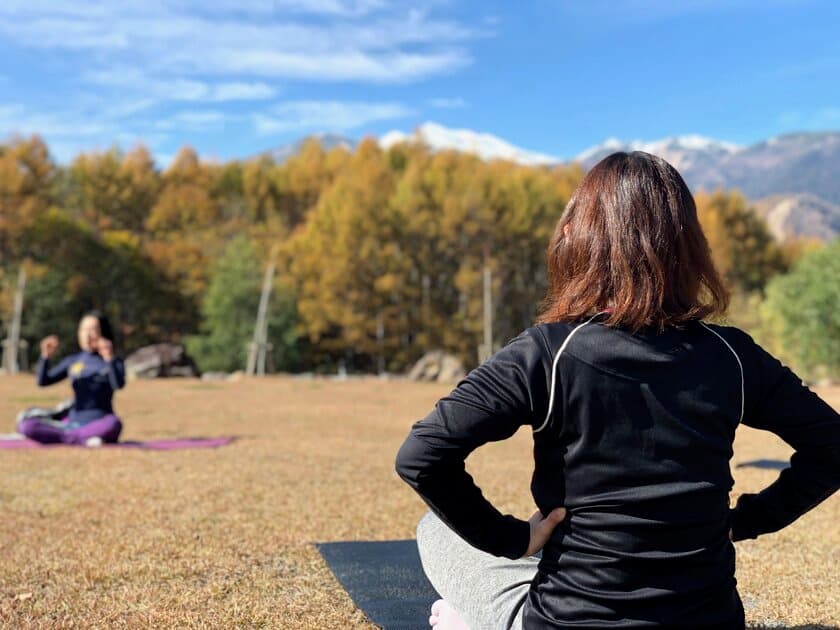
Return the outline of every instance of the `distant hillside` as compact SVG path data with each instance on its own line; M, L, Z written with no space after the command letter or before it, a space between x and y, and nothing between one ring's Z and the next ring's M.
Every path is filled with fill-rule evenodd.
M624 143L611 139L580 154L576 159L587 169L612 151L627 150L642 150L659 155L670 162L680 171L692 190L739 189L767 219L776 237L783 240L792 236L809 236L829 240L840 234L838 207L840 203L840 132L823 132L819 133L797 133L778 136L745 148L697 136L676 137L649 143L639 142Z
M809 236L830 240L840 234L838 211L840 204L840 132L787 133L746 147L696 135L675 136L654 141L623 141L612 138L579 154L573 159L588 169L605 156L616 151L640 150L659 155L675 166L684 177L692 190L739 189L767 219L776 237L783 240L792 236ZM495 136L466 129L449 129L435 123L425 123L412 132L392 131L380 137L379 142L384 149L400 142L421 142L436 150L451 149L475 154L485 160L501 159L532 166L551 165L569 162L553 156L523 149ZM298 152L305 141L311 137L318 139L327 150L340 145L352 150L357 141L335 134L317 134L266 153L280 163Z
M610 152L622 150L642 150L661 156L675 166L693 189L738 188L750 199L757 199L775 194L804 193L815 195L835 204L840 203L840 132L824 132L820 133L797 133L780 136L746 147L742 147L696 136L675 137L648 143L639 141L626 143L611 139L580 154L576 159L587 169Z
M712 168L722 160L741 150L739 146L696 135L687 135L667 138L650 142L641 141L625 142L612 138L579 154L574 160L579 162L587 169L608 155L618 151L631 151L638 150L657 155L665 159L683 174Z
M466 129L450 129L435 123L425 123L409 134L399 131L388 132L380 138L379 143L384 149L401 142L418 142L426 144L433 150L444 150L449 149L474 154L485 160L502 159L526 165L547 165L561 163L561 159L548 155L529 151L515 146L491 134L481 133Z
M312 139L318 140L325 150L330 150L336 147L343 147L351 151L355 149L357 142L342 135L327 133L309 135L294 142L263 153L280 164L291 157L298 154L306 142Z
M825 240L830 240L840 235L840 205L832 204L819 197L805 193L789 195L776 195L764 198L753 203L753 206L759 214L765 218L771 231L778 240L784 240L791 236L813 237Z

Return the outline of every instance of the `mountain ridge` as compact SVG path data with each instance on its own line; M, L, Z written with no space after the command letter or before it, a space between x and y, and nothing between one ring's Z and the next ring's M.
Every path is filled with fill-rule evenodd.
M465 129L450 129L434 122L425 122L410 133L393 130L376 139L385 150L401 142L422 142L434 151L453 150L474 154L486 160L501 159L529 166L548 167L579 162L586 170L612 152L640 150L658 155L678 169L692 190L737 189L767 218L777 238L784 239L793 236L809 236L829 240L840 235L840 131L794 132L775 136L750 145L740 145L695 134L671 136L652 141L637 140L627 141L611 138L582 152L570 160L521 148L491 134ZM277 161L283 161L297 152L307 139L314 137L328 149L338 145L353 150L357 141L335 134L325 133L307 137L265 153Z

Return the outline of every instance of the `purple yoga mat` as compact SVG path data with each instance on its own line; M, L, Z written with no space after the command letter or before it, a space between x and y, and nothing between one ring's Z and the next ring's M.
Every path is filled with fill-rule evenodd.
M181 438L165 440L133 441L126 441L113 444L104 444L96 448L134 448L152 450L175 450L197 448L214 448L227 445L234 441L236 437L218 437L214 438ZM18 439L4 440L0 439L0 449L38 449L58 447L66 447L87 448L82 445L56 444L43 444L27 439Z

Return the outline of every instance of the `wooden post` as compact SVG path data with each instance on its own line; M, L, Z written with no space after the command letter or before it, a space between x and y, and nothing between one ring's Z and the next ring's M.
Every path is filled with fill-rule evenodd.
M376 331L378 350L378 374L382 375L385 371L384 342L384 323L381 311L377 313L376 324Z
M276 266L274 253L272 254L271 261L266 270L264 277L253 338L249 346L249 351L246 369L246 375L265 375L268 319L267 314L269 297L271 293Z
M17 374L19 371L19 355L21 346L20 339L21 325L23 302L26 280L26 273L23 264L19 267L17 288L15 295L12 320L8 338L3 341L3 359L2 364L8 374Z
M486 360L492 354L493 340L493 334L492 329L493 325L492 318L492 272L489 266L485 264L483 276L484 280L483 304L484 308L484 337L483 341L485 358Z

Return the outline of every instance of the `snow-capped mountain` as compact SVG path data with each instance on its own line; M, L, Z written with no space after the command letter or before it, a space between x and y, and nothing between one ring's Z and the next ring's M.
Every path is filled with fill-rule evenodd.
M804 193L796 193L787 195L773 195L759 200L751 204L758 214L764 217L771 232L781 242L791 236L798 236L830 240L840 235L840 206L831 203L815 195Z
M544 165L561 163L563 161L556 157L519 148L491 134L478 132L467 129L451 129L432 122L428 122L419 126L414 132L410 133L394 130L383 135L379 140L379 145L386 149L401 142L417 142L425 144L433 150L454 150L474 154L485 160L502 159L525 165Z
M830 240L840 233L840 132L814 132L785 134L745 147L698 136L679 136L652 142L623 142L613 138L578 155L576 159L587 169L607 155L616 151L641 150L661 156L678 169L692 190L736 189L743 193L760 214L766 218L772 232L780 241L792 236L807 236Z
M265 154L277 163L281 163L298 154L301 150L305 143L312 139L316 139L327 152L336 147L342 147L350 151L354 151L357 141L338 134L330 133L315 133L300 139L292 143L284 145L266 152Z
M612 138L581 153L573 160L588 168L607 155L616 151L641 150L661 156L678 169L692 190L739 189L767 219L775 235L782 240L790 236L814 236L828 240L840 234L838 211L840 204L840 132L787 133L746 147L696 135L675 136L653 141L638 140L627 142ZM465 129L450 129L429 121L410 133L392 130L377 140L385 149L401 142L422 142L434 150L450 149L474 154L486 160L501 159L536 166L565 163L562 159L517 147L493 135ZM313 136L327 149L341 145L352 151L358 142L333 133ZM309 137L267 153L279 163L298 152Z
M712 163L742 150L741 146L697 135L682 135L651 141L636 140L628 142L623 142L615 138L610 138L598 145L590 148L576 156L575 161L580 162L585 168L589 168L606 156L616 151L642 151L660 156L680 171Z

